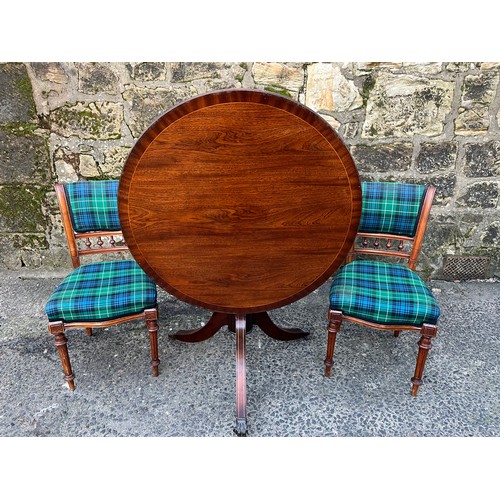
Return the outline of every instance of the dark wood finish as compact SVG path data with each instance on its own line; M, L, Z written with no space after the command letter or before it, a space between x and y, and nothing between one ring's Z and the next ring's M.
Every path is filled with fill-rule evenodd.
M325 366L325 375L330 376L332 365L333 367L333 360L334 350L336 339L337 334L340 329L342 322L343 318L343 314L339 311L329 310L328 336L327 351L326 357L324 362Z
M236 425L234 431L239 436L246 436L248 431L247 424L246 401L246 360L245 353L246 331L246 317L244 314L238 313L235 320L236 326L236 387Z
M71 261L74 268L81 266L81 257L86 255L128 251L128 247L123 239L122 231L107 231L77 232L73 226L68 203L63 185L58 183L54 185L61 214L64 230L70 253ZM55 344L58 350L69 389L73 391L75 387L74 378L67 347L67 339L63 332L70 328L85 328L86 336L92 336L92 328L103 328L129 321L140 319L145 320L150 338L153 373L155 377L159 374L158 342L157 337L158 326L157 322L158 316L157 308L145 309L142 313L122 317L107 321L69 322L49 322L48 327L49 332L55 336ZM103 238L108 238L110 247L105 246ZM81 240L85 240L84 249L77 242ZM92 244L91 240L96 239L96 244ZM117 244L117 239L122 240Z
M67 348L67 339L64 333L65 329L63 322L59 321L60 322L50 322L48 328L50 333L54 335L55 345L59 354L65 375L64 379L68 384L69 389L73 391L75 389L74 378Z
M236 315L225 313L214 312L206 325L196 329L190 330L182 330L170 336L173 338L186 342L197 342L205 340L211 337L226 325L231 332L236 332ZM309 333L297 328L285 328L277 326L271 319L266 311L260 313L246 314L246 332L251 331L254 325L259 326L263 332L274 339L287 341L305 337Z
M409 268L414 271L421 248L435 192L435 187L429 186L426 191L414 238L396 235L376 233L358 233L346 259L346 263L352 262L356 254L373 255L380 255L405 259ZM419 387L422 383L422 377L428 353L431 347L431 338L437 336L437 326L424 324L421 328L410 325L384 325L367 321L346 315L341 312L329 309L327 352L324 362L325 366L325 375L330 376L333 363L333 357L336 339L343 320L349 321L373 328L384 330L394 330L394 337L399 337L401 330L420 331L422 335L418 343L419 348L414 376L411 380L412 386L411 394L416 397ZM406 252L403 251L405 242L410 245L410 250ZM392 240L398 240L397 250L393 249ZM373 248L367 248L369 240L374 240ZM386 244L380 244L381 239L387 240ZM361 246L355 243L360 240L362 241Z
M422 377L428 353L431 348L431 339L437 335L437 329L436 325L432 325L424 324L421 330L421 337L418 343L419 348L414 377L411 378L412 386L412 396L416 396L419 388L422 383Z
M151 354L152 359L151 363L153 370L153 376L157 377L159 374L159 369L158 367L160 363L158 355L158 341L157 337L158 327L158 321L157 323L158 315L156 309L144 309L144 315L150 338Z
M131 252L146 273L171 294L188 303L214 311L245 314L266 311L286 305L308 294L324 282L344 260L356 233L361 210L361 190L358 174L348 150L332 128L319 116L295 101L268 92L233 89L199 96L168 111L146 130L133 148L124 166L119 187L119 207L122 229Z
M225 325L236 333L238 369L237 380L237 434L244 434L243 396L242 365L245 333L255 325L275 339L290 340L307 335L302 330L281 328L273 323L267 312L300 299L321 285L343 262L354 240L361 213L361 186L356 168L349 152L335 131L317 114L295 101L276 94L254 90L226 90L195 97L169 110L148 128L133 147L123 169L119 190L119 210L122 229L132 255L153 280L174 296L193 305L214 311L206 326L194 330L177 332L173 338L189 342L205 341Z

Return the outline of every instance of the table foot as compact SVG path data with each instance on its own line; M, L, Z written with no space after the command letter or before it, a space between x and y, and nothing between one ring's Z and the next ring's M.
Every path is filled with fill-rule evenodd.
M185 342L198 342L206 340L214 335L224 326L230 324L233 315L226 314L224 313L214 312L208 322L202 327L190 330L180 330L175 334L171 335L172 338Z
M285 341L298 339L306 336L310 333L297 328L283 328L276 325L271 319L267 312L253 313L253 323L261 328L263 332L272 338L278 340L283 340Z
M240 437L244 437L248 436L248 432L247 423L246 419L241 419L243 420L236 419L236 425L234 429L234 433Z

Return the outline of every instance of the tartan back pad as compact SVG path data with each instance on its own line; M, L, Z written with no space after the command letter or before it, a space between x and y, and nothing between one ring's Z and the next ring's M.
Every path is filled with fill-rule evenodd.
M64 185L65 192L69 205L72 222L76 232L84 232L91 231L108 230L112 231L121 230L118 212L118 180L107 180L105 181L81 181L70 183Z
M389 234L412 237L415 235L421 208L425 195L426 187L421 185L390 182L362 182L362 213L358 232Z
M423 323L436 324L440 313L439 307L432 293L422 279L413 271L403 265L376 261L358 260L350 263L341 268L335 275L330 291L330 305L331 309L340 311L345 315L379 324L392 325L403 325L421 327Z
M46 306L46 312L50 322L60 320L68 322L75 321L89 322L96 321L104 321L139 313L145 309L155 307L157 299L156 285L142 270L134 260L117 260L86 264L73 270L54 291Z

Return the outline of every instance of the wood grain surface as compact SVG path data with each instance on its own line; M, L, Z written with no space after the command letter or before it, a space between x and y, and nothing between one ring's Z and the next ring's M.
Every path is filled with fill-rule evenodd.
M285 305L305 296L323 283L340 265L354 240L361 212L361 189L358 174L349 152L334 130L317 114L295 101L272 93L254 90L226 90L198 96L175 107L164 114L145 131L132 150L125 164L119 186L119 210L123 233L133 256L149 276L171 294L184 301L214 311L234 313L250 313L270 310Z

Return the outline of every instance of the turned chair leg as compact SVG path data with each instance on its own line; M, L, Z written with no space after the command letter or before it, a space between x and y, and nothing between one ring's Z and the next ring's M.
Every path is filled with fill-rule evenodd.
M92 337L92 328L86 328L86 335L90 337L91 335Z
M69 355L67 347L67 339L64 333L64 326L62 321L48 323L50 324L48 326L49 333L55 336L55 345L57 348L62 364L65 375L64 379L68 384L70 390L74 391L75 387L74 380L74 375L72 371Z
M399 337L400 333L401 333L401 330L394 330L394 337Z
M341 312L332 310L329 310L328 319L329 317L328 330L328 335L327 352L326 357L324 361L325 367L325 376L329 377L331 372L331 368L333 365L333 358L336 339L337 334L340 329L342 322L343 317Z
M151 352L151 364L153 368L153 376L157 377L159 375L159 371L158 367L160 363L158 355L158 341L157 337L158 327L158 316L157 309L148 309L144 311L145 315L145 319L149 334L150 338Z
M437 335L437 326L435 325L424 324L421 331L421 337L418 343L419 348L418 353L414 376L411 380L412 384L412 390L411 392L412 396L417 396L418 389L422 383L422 377L429 350L431 349L431 339Z

